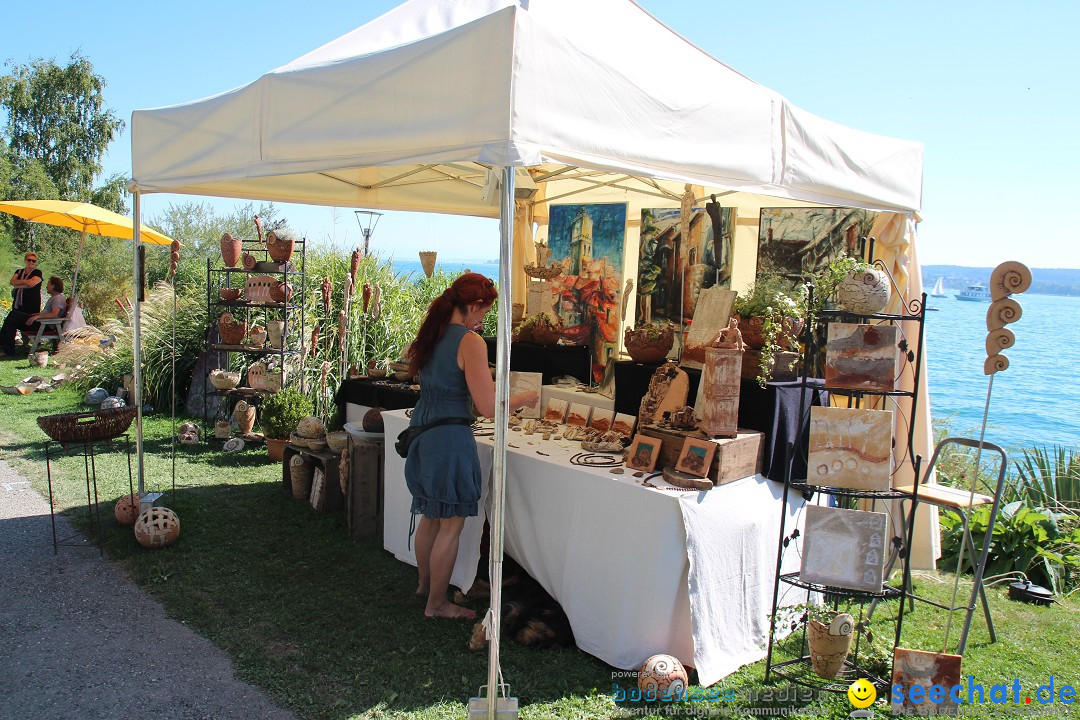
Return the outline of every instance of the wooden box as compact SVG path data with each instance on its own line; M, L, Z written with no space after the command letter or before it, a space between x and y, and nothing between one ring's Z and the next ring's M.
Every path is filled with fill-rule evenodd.
M345 501L347 526L350 537L365 536L381 534L383 529L383 462L384 440L378 439L358 442L350 438L349 453L349 471L346 480L346 494Z
M339 455L327 450L314 451L307 448L303 448L289 443L283 448L283 489L291 498L292 490L289 462L294 455L301 454L309 458L323 471L324 481L321 485L321 490L316 497L309 499L313 508L322 511L333 511L341 509L343 503L343 499L339 484Z
M711 439L718 447L708 475L715 485L721 485L761 472L764 448L764 435L760 432L740 428L736 437ZM677 462L686 438L691 437L706 440L705 434L699 431L678 431L651 425L641 425L637 431L643 435L660 439L662 443L657 469L666 466L674 467Z

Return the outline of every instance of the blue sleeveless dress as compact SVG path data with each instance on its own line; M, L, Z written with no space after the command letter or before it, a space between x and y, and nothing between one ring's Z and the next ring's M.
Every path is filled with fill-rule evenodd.
M432 518L465 517L477 515L482 486L482 478L475 441L470 427L465 425L443 425L429 429L418 436L410 446L405 465L405 478L413 499L410 512ZM473 418L471 396L463 371L457 365L457 355L461 340L468 331L462 324L448 324L444 335L438 342L430 359L420 371L420 397L410 421L410 426L418 426L439 418L454 417Z

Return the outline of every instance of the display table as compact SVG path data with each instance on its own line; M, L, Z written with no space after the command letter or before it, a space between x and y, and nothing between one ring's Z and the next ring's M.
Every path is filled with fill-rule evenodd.
M655 653L669 653L697 669L701 684L708 686L742 666L764 657L779 531L782 486L757 475L705 492L681 492L645 487L628 471L615 476L608 469L572 466L569 459L580 451L579 444L511 433L506 457L506 553L516 560L561 604L570 621L579 648L616 667L630 670ZM384 547L401 560L416 564L408 542L410 497L403 478L404 460L388 451L385 466ZM451 583L465 589L473 583L479 559L483 517L466 520ZM388 438L395 436L408 424L404 412L386 412L383 416ZM490 474L493 438L478 437L478 449L485 478ZM800 520L802 499L790 511L788 529Z
M419 391L411 389L409 384L397 383L392 380L374 380L366 378L344 380L339 387L334 399L345 422L360 421L367 410L373 407L379 407L390 410L400 410L414 407L419 399Z

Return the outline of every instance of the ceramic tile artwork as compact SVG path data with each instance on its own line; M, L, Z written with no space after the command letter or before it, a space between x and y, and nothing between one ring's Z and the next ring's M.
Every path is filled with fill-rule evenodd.
M531 391L536 392L539 398L541 391L543 379L542 373L517 371L511 371L509 378L509 394L514 395L522 392ZM535 407L522 409L519 414L522 418L540 418L543 410L538 401Z
M947 689L960 684L961 674L962 656L949 654L912 650L896 647L894 653L892 685L901 687L903 702L892 701L891 710L894 715L941 716L957 716L959 708L947 695L942 703L933 703L925 694L920 702L913 702L909 697L909 689L916 684L927 690L936 684Z
M707 476L716 452L717 447L713 442L697 440L687 437L676 464L676 470L692 474L698 477L703 477Z
M811 505L806 507L804 529L800 578L805 582L869 592L880 592L882 587L886 540L887 517L885 513L843 509Z
M808 463L808 482L812 485L873 491L888 490L891 484L893 411L871 410L852 408L812 407L811 412Z
M893 325L875 325L848 323L830 323L828 329L825 370L826 386L832 388L860 389L889 392L895 390L901 367L901 355L899 349L900 329Z
M544 410L543 420L553 421L560 424L564 422L565 417L568 404L566 400L555 398L550 398Z
M625 462L626 466L633 469L648 472L653 472L660 453L662 440L641 435L636 435L627 454Z
M589 419L588 427L594 429L604 432L612 429L613 422L615 415L614 410L608 410L600 408L593 408L590 421Z
M622 434L629 438L633 433L634 427L636 423L636 417L632 415L621 413L615 414L613 425L611 429Z
M571 403L567 412L566 421L566 425L587 426L590 414L591 406L583 403Z

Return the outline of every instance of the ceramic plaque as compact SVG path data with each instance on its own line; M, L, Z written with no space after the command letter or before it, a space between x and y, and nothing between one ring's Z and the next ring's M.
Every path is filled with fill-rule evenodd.
M880 592L882 587L885 550L887 517L885 513L861 511L811 505L806 507L801 573L800 578L806 582L867 592Z
M588 427L594 429L604 432L611 431L615 414L613 410L607 410L600 408L593 408Z
M962 656L914 650L896 647L894 651L892 686L901 688L902 692L891 694L891 710L894 715L939 716L959 716L959 706L948 696L948 689L961 684L961 670ZM936 684L946 689L945 698L936 704L924 693L918 693L914 701L910 696L909 689L918 684L927 692Z
M509 392L511 396L522 392L533 391L540 395L543 377L541 373L517 371L510 371L509 380L510 387ZM518 414L524 418L540 418L543 409L538 399L536 406L523 408Z
M611 429L622 434L629 438L633 433L634 427L636 423L636 417L632 415L621 413L616 413Z
M566 424L585 427L588 422L590 414L591 406L583 403L570 403L566 418Z
M543 419L555 422L560 424L564 422L566 412L568 404L566 400L555 398L550 398L544 410Z
M893 415L892 411L826 407L811 407L811 413L808 464L808 483L812 485L874 491L889 490L891 482L891 460Z
M846 323L831 323L828 328L825 370L826 386L832 388L859 389L889 392L895 390L901 367L901 355L899 350L900 334L899 328L893 325L877 325Z

